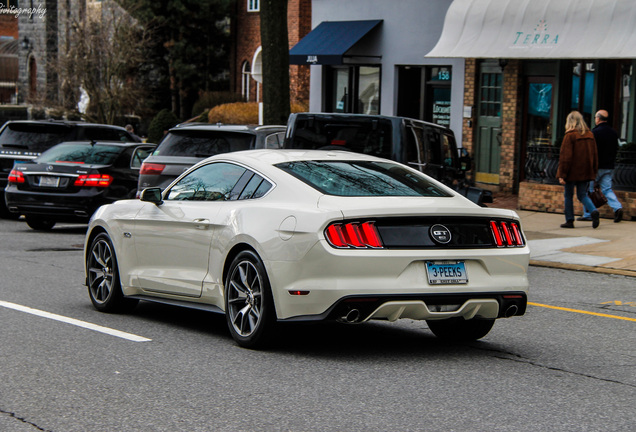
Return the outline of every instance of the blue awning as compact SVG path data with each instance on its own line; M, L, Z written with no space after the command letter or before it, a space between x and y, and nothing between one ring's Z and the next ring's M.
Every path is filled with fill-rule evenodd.
M290 51L290 64L343 64L343 58L347 52L359 41L373 29L380 24L383 20L365 20L363 21L326 21L321 23L294 46Z

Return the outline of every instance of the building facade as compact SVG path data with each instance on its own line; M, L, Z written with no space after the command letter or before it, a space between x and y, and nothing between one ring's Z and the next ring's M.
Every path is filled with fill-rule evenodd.
M312 0L312 32L290 50L290 61L295 64L311 65L310 92L310 112L344 112L407 116L449 126L455 133L460 144L462 140L462 115L464 91L464 58L426 58L425 54L433 48L441 35L445 14L453 1L449 0L424 1L418 0L402 0L398 3L381 0Z
M620 133L621 145L614 174L614 186L628 216L635 216L636 167L635 136L636 115L633 97L636 83L633 77L636 55L636 11L631 0L565 0L557 2L546 0L455 0L448 10L441 39L426 57L466 58L463 130L463 143L475 156L475 178L479 185L500 192L518 194L520 209L563 212L563 189L555 177L566 116L573 110L580 111L590 127L594 127L594 113L602 108L610 112L610 124ZM607 217L613 217L612 210L606 206L600 212Z
M262 65L260 27L260 0L237 0L235 4L235 18L232 29L234 45L233 57L231 63L231 90L236 93L241 94L246 102L262 102ZM289 0L287 22L290 47L294 45L311 30L311 0ZM290 65L290 100L306 106L309 99L309 67L302 65Z

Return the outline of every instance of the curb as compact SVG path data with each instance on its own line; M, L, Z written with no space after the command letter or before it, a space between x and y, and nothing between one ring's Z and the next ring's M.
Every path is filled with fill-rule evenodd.
M605 274L622 275L620 276L636 277L636 271L610 268L595 266L589 266L574 264L569 264L556 262L536 260L530 260L530 265L540 267L548 267L568 270L583 271Z

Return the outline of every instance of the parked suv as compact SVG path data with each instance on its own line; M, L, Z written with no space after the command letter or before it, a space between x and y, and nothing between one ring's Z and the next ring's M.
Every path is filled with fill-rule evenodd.
M409 165L455 189L474 202L480 205L492 202L492 192L467 185L465 173L471 168L471 160L467 153L459 154L453 132L449 128L419 120L402 117L352 114L314 113L296 113L290 115L283 147L287 149L335 149L363 153L394 160Z
M174 179L191 166L207 157L222 153L251 149L274 148L281 148L284 138L286 126L259 126L210 124L193 123L178 125L168 131L153 154L144 161L140 173L138 187L138 194L144 189L150 187L159 187L164 190Z
M34 159L52 146L65 141L113 141L136 142L141 141L127 132L124 128L117 126L78 122L50 120L7 121L0 130L0 190L2 194L0 201L0 217L19 217L19 214L11 214L7 209L4 197L4 190L7 185L7 180L15 162L22 162Z

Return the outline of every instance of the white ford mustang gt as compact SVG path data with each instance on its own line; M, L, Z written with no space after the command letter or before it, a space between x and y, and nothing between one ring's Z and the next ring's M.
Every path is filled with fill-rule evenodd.
M159 188L143 190L140 200L123 200L101 207L91 219L85 242L86 285L93 305L100 311L128 310L140 300L160 302L225 313L231 335L244 348L265 345L279 322L331 320L358 324L372 319L395 320L402 318L424 320L437 337L459 340L475 340L488 334L496 318L524 315L527 302L529 253L517 213L509 210L479 207L442 184L402 164L365 155L335 151L255 150L218 155L207 159L189 169L162 192Z

